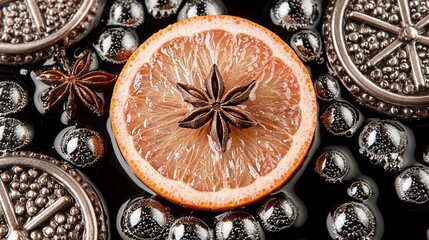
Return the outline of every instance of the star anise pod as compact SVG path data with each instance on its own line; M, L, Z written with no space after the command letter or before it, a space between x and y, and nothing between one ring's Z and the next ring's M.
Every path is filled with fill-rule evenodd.
M60 58L61 66L63 70L53 69L38 71L35 74L38 79L51 87L44 92L42 96L43 106L48 110L58 107L61 104L65 102L65 106L66 112L70 120L74 121L76 117L76 113L78 106L82 104L99 116L104 115L104 100L97 94L105 91L116 82L117 75L98 70L90 71L89 70L92 59L92 57L89 51L85 51L76 61L72 67L65 57Z
M205 90L187 84L177 83L177 87L181 93L184 101L192 104L195 108L178 122L179 127L196 129L201 127L210 121L210 133L212 140L216 142L221 151L225 152L229 138L230 128L229 123L238 129L248 128L257 125L257 121L245 110L236 106L247 101L252 90L256 84L255 80L245 85L236 87L224 94L225 89L222 77L215 63L205 81Z

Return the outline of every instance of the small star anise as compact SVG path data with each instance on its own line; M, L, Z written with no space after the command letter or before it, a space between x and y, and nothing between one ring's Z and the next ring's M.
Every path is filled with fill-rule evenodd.
M238 129L248 128L257 125L257 121L245 110L236 106L247 101L252 90L256 84L255 79L246 85L235 87L224 95L224 82L215 63L205 81L205 90L187 84L177 83L177 87L181 93L184 101L193 105L195 109L189 113L178 122L179 127L196 129L201 127L210 121L210 134L212 139L224 153L225 153L230 131L229 123Z
M63 72L62 70L53 69L38 71L35 73L37 78L43 83L52 87L46 90L42 96L43 106L48 110L58 107L61 104L65 102L65 108L69 119L74 121L76 117L76 112L78 108L79 102L81 103L99 116L104 115L104 100L95 92L101 92L105 91L116 82L117 75L98 70L90 71L89 70L92 59L92 57L89 51L85 51L76 61L72 67L64 57L60 57Z

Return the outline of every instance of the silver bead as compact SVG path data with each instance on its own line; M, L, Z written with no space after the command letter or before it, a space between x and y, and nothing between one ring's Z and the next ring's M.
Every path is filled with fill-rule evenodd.
M429 199L429 168L425 166L414 166L416 167L411 167L403 171L396 179L395 184L397 193L399 197L402 201L417 204L422 204L426 203Z
M157 19L169 17L171 15L176 14L177 11L182 2L182 0L145 0L145 4L148 11L153 17Z
M359 203L355 202L347 202L337 207L333 213L330 213L328 218L333 225L328 225L329 230L334 239L342 240L353 239L373 239L376 233L376 220L374 214L366 204Z
M76 166L81 167L86 167L90 166L100 159L104 155L105 151L105 144L104 140L99 133L93 130L85 128L79 128L69 127L60 132L56 138L54 146L58 153L67 161Z
M188 0L178 14L178 19L176 20L180 21L184 19L196 16L217 15L221 15L226 13L226 9L221 0Z
M328 132L336 136L341 136L352 137L356 131L359 127L362 121L361 115L357 109L352 105L347 102L343 102L337 101L328 106L325 110L321 113L320 118L323 125Z
M117 64L125 63L135 50L138 46L139 42L137 34L134 30L117 27L108 29L102 32L96 41L94 46L100 58L105 61Z
M21 111L27 104L28 102L27 96L27 92L21 85L14 81L0 81L0 117L2 117L14 113Z
M342 151L335 149L325 149L319 156L316 161L315 166L315 170L326 182L331 183L341 183L350 171L351 166L350 159Z
M189 239L210 240L214 238L212 232L206 223L200 219L195 217L182 217L174 221L170 229L169 234L167 239L170 240Z
M220 240L235 239L264 239L264 233L260 225L253 216L245 212L237 211L233 211L224 213L218 216L216 222L215 231L216 239Z
M302 30L302 31L295 33L291 38L290 42L291 46L302 61L306 62L313 61L318 61L321 63L324 61L322 56L323 52L323 46L322 39L319 33L315 31L309 30Z
M313 25L317 19L319 15L318 5L315 0L278 0L270 10L270 17L274 24L281 26L288 31L295 31L299 29Z
M137 197L126 202L119 211L117 220L119 225L120 235L125 240L145 240L158 239L158 237L166 235L170 226L174 220L169 208L163 205L157 201L150 198Z
M351 197L357 200L361 201L365 201L369 200L372 196L373 194L373 190L370 184L363 180L358 180L354 182L347 188L347 194Z
M314 83L314 87L316 92L316 96L321 100L326 101L331 101L336 100L340 93L340 87L338 83L334 77L330 75L326 74L322 74L324 75L321 75L316 79Z
M134 28L144 23L144 11L143 4L136 0L115 0L109 9L108 25L114 25L126 27L132 27Z
M387 171L398 171L403 167L404 163L403 153L404 153L408 143L408 139L405 130L401 125L394 121L388 120L376 120L368 123L363 129L359 136L359 152L370 160L371 163L382 166Z
M278 232L287 229L293 225L297 219L299 212L298 208L292 199L288 197L284 194L279 194L266 199L263 203L259 209L257 213L262 226L266 230L270 232Z
M31 126L17 119L13 118L0 118L0 151L13 151L17 149L21 148L29 144L32 140L34 134Z

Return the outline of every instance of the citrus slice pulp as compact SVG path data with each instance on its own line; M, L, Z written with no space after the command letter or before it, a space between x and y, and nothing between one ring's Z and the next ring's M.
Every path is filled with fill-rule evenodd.
M214 210L228 209L257 201L284 184L301 164L312 141L316 125L317 108L312 82L305 68L291 49L276 35L263 27L242 18L223 15L190 18L169 26L155 34L143 43L128 60L118 79L113 92L110 109L113 133L123 156L133 171L144 183L158 194L173 202L192 208ZM225 92L257 80L248 100L237 106L250 114L259 124L241 130L229 125L229 138L225 151L220 151L210 135L210 122L196 129L178 127L178 122L196 108L183 99L177 84L187 84L206 90L205 80L215 63L223 80Z

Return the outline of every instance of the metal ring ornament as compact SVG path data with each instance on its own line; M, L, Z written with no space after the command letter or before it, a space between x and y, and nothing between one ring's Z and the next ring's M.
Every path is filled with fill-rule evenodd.
M65 209L69 209L73 203L80 208L83 224L83 235L78 237L85 240L105 240L110 239L109 235L108 220L106 210L102 201L97 193L92 187L84 175L68 165L48 156L30 152L13 152L0 154L0 173L5 173L16 167L24 169L33 169L51 178L58 184L66 190L65 194L58 198L45 208L41 208L39 212L28 219L23 223L17 220L16 207L20 200L13 200L11 185L15 180L9 184L5 184L3 178L0 181L0 204L3 221L9 230L7 235L7 239L14 239L13 236L20 236L24 239L28 238L31 232L40 228L43 223L49 224L49 219L53 219L58 213L63 213L66 215ZM3 229L6 226L2 224Z
M26 33L32 36L32 32L28 33L28 31L33 31L39 34L37 39L14 42L9 39L5 39L4 36L9 31L5 30L7 23L0 27L0 32L3 36L0 40L0 64L11 65L17 65L34 63L52 55L57 47L68 47L76 43L88 34L98 22L101 16L102 10L106 1L104 0L88 0L59 2L52 6L52 12L60 11L54 14L60 16L64 10L54 8L61 6L69 12L70 16L61 19L56 23L50 23L54 26L48 26L46 16L49 10L44 6L42 7L40 1L32 0L25 0L21 6L26 9L19 9L19 14L26 12L24 15L26 21L31 21L31 24L15 17L7 16L7 14L3 14L3 24L9 22L16 32L10 34L20 36ZM16 4L22 4L21 1L5 0L0 0L0 11L7 12L12 8L16 8ZM28 24L25 30L22 24ZM41 3L47 4L48 0ZM16 22L26 22L19 24ZM51 28L49 33L47 28ZM16 28L14 24L18 24Z
M328 61L332 70L338 77L349 92L362 104L380 113L396 117L412 119L429 117L428 73L423 72L424 68L429 71L429 65L426 60L422 60L419 49L429 47L429 39L426 35L426 28L429 24L429 14L413 15L416 11L410 4L408 0L392 0L387 3L394 13L382 13L387 10L375 5L372 1L350 0L332 0L327 7L323 28ZM387 36L385 43L382 47L375 45L374 50L360 48L369 44L364 42L367 38L358 33L351 37L348 33L346 28L351 26L366 27L376 38L380 35ZM400 67L382 68L389 67L387 60L399 54L399 50L406 53L406 59L402 59L403 66L410 66L407 71L398 70L391 78L383 70L390 70ZM371 71L377 68L382 73L381 80L376 82L371 76ZM353 55L356 49L363 61L358 63L357 55ZM350 44L352 40L356 41L357 45ZM374 10L369 11L373 6ZM380 12L379 17L376 11Z

